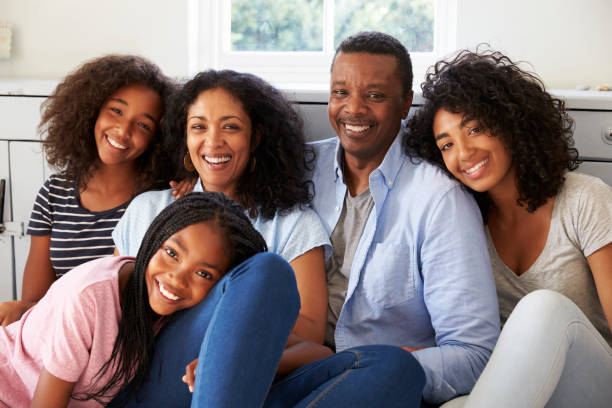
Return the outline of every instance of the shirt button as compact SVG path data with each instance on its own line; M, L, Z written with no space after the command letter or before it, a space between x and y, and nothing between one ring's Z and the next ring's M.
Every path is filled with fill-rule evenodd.
M390 187L393 183L392 181L388 181L387 183Z
M336 172L337 176L340 177L340 169L337 169Z
M339 206L336 206L335 209L335 211L339 211Z

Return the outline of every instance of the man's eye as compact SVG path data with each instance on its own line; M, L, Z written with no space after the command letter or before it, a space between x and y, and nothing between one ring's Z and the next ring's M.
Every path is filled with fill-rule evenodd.
M379 99L384 98L384 95L379 93L369 93L368 96L369 99Z
M338 96L343 96L347 94L348 93L344 90L342 89L332 90L333 95Z

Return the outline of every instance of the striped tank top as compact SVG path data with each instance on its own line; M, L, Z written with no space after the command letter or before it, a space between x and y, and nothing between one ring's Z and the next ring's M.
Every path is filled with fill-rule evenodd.
M80 203L77 186L75 180L68 180L60 175L52 175L40 189L35 201L29 223L27 233L34 236L50 236L50 255L52 265L58 277L79 265L94 259L113 254L114 244L111 234L117 223L124 213L129 201L111 209L99 212L92 212L82 207Z

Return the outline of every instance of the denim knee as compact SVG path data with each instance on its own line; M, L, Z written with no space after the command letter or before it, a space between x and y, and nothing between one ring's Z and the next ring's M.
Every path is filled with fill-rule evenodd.
M545 289L541 289L529 293L520 300L517 304L511 315L524 315L530 319L557 319L564 316L573 315L573 312L576 307L571 300L559 293L552 290Z
M389 378L393 378L393 381L399 383L411 383L425 385L425 374L423 369L415 357L411 353L396 346L384 345L368 345L347 350L358 354L357 367L361 364L376 365L382 375L380 379Z

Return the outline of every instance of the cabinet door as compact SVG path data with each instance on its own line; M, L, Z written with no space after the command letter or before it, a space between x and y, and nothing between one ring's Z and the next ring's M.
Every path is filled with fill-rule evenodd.
M42 152L42 145L38 142L22 142L10 141L9 147L11 175L13 222L24 223L24 231L27 227L31 211L37 194L45 179L45 163ZM21 291L23 272L29 251L30 237L26 235L14 237L15 271L17 298L21 298Z
M6 233L0 233L0 302L14 300L14 295L13 291L14 285L13 244L12 236ZM9 150L7 141L0 141L0 179L5 180L5 192L3 222L12 221L11 215L9 171Z

